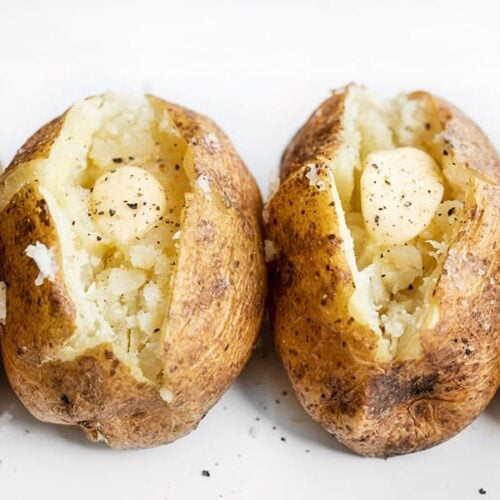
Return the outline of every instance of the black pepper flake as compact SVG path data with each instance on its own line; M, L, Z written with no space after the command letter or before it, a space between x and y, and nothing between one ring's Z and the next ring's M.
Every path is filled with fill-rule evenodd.
M132 209L137 209L138 207L138 203L127 203L126 201L127 206Z
M485 495L487 493L485 489L484 488L480 488L478 491L480 495Z
M74 219L72 222L72 226L75 226L76 222Z
M449 217L450 216L453 215L456 209L457 208L453 207L449 209L447 213Z
M129 161L133 161L135 158L132 156L128 156Z
M179 170L180 168L180 167L177 163L175 166L175 170Z
M96 236L96 240L99 241L103 240L102 239L102 237L100 236Z
M112 209L109 209L109 214L111 217L115 215L116 213L116 211Z
M282 436L280 439L282 442L286 442L286 438Z
M116 157L118 158L114 158L112 159L113 163L118 164L122 163L123 162L123 158Z
M160 328L155 328L153 332L154 333L156 333L160 331Z
M379 215L376 215L374 219L375 224L378 226L379 224Z
M447 150L443 150L443 155L446 156L448 155L448 151Z
M207 470L202 470L201 475L204 477L210 477L210 472Z
M427 122L426 124L425 122L425 128L426 130L430 130L431 126L431 124Z

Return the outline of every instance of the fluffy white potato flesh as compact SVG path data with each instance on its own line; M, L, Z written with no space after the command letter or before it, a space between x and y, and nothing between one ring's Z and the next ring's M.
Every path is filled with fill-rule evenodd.
M391 150L373 152L366 157L360 181L362 212L366 228L376 242L380 244L391 245L403 244L422 232L430 223L442 199L444 188L440 170L433 158L423 151L412 147L401 147Z
M466 177L459 178L442 163L443 155L439 140L439 125L434 122L433 112L416 100L403 96L391 101L382 102L375 99L362 87L350 86L346 102L341 144L328 166L333 177L332 188L343 247L355 282L355 290L349 300L349 312L354 319L379 335L378 356L384 360L417 358L421 354L420 332L434 324L439 319L439 309L433 298L433 291L438 281L449 246L462 217Z
M166 199L164 189L154 176L144 169L134 166L124 166L101 175L93 187L91 196L92 210L92 215L98 227L104 236L120 243L127 243L135 238L143 235L156 224L166 211Z
M51 148L49 157L33 166L29 163L8 182L9 189L0 200L0 209L25 182L36 178L58 232L62 268L61 272L75 308L75 330L53 356L62 361L71 361L95 346L105 343L112 344L114 355L124 363L138 380L152 384L160 389L163 385L162 347L179 248L172 236L181 231L186 198L195 185L195 177L187 143L172 123L167 110L146 98L135 99L113 94L106 94L77 103L67 113L59 136ZM38 244L28 247L27 255L34 259L41 270L36 285L54 276L52 251Z

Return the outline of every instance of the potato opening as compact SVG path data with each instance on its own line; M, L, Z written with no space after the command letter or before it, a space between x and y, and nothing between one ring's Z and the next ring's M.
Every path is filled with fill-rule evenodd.
M175 128L166 112L155 107L154 101L147 99L132 99L109 94L86 100L70 109L62 131L39 178L39 188L55 221L60 240L66 285L77 310L76 329L56 356L62 360L71 360L95 345L112 342L115 355L128 365L137 379L162 385L162 366L160 354L164 322L168 312L172 281L177 262L177 246L179 242L186 194L191 188L192 168L189 164L188 145Z
M346 101L342 147L329 165L334 175L337 191L339 220L343 221L343 237L356 288L349 305L351 316L380 335L379 354L384 360L417 358L421 351L419 331L435 324L440 315L432 296L451 240L459 222L464 202L467 179L464 169L457 165L451 168L439 137L440 127L438 120L424 104L404 96L385 103L378 102L362 88L351 87Z

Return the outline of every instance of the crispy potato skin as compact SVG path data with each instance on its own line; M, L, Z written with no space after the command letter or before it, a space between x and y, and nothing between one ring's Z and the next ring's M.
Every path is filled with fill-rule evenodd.
M174 395L172 403L167 404L152 385L137 381L126 366L114 354L111 344L99 345L70 362L54 360L57 350L75 329L75 308L65 286L58 236L52 218L35 182L28 183L12 198L0 217L0 278L8 283L7 299L8 315L1 337L4 365L12 387L28 410L40 420L62 424L79 425L91 440L104 439L111 448L123 449L147 447L171 442L192 430L234 380L250 356L262 320L266 282L260 223L261 199L255 182L225 135L211 120L179 106L148 96L155 107L168 110L177 128L191 146L197 175L208 175L215 201L208 200L201 192L187 193L186 207L163 353L166 383ZM0 182L14 169L31 160L46 158L64 123L64 114L35 134L19 152ZM24 254L25 247L38 241L55 250L59 270L54 284L46 279L39 288L33 283L39 271L36 264ZM205 141L208 134L214 134L219 143Z
M271 315L276 346L300 402L309 414L342 442L359 454L384 457L422 450L448 439L465 427L484 409L496 392L498 385L500 342L498 332L498 283L500 272L497 244L500 239L500 194L497 184L500 167L496 151L475 124L447 103L424 92L413 93L410 98L424 100L433 110L442 129L442 150L445 155L464 164L475 172L473 184L474 195L466 204L466 217L456 238L452 244L434 294L440 310L439 320L435 326L420 333L423 355L416 360L381 362L375 356L377 335L348 315L348 301L355 288L339 233L334 199L329 188L333 182L325 163L334 156L341 139L343 109L348 88L324 102L292 140L283 156L281 168L282 184L267 206L266 237L274 242L278 259L271 263ZM306 176L311 162L317 165L318 179L324 183L324 190L311 184Z

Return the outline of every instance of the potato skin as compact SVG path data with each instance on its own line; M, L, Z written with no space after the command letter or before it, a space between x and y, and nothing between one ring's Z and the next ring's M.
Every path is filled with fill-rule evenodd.
M475 196L467 200L463 224L451 246L435 291L434 300L439 304L440 318L435 327L420 332L423 355L415 360L383 362L375 357L377 335L349 315L348 302L355 288L340 236L333 197L329 188L332 180L326 166L340 144L344 109L348 88L335 93L319 107L293 139L283 155L281 169L282 184L266 207L266 237L274 243L278 257L271 265L271 316L276 346L299 400L308 413L347 446L362 455L386 457L425 449L450 438L476 418L493 397L499 384L500 352L497 299L500 270L497 243L500 239L500 195L498 187L499 163L497 153L476 125L447 103L424 92L413 93L410 98L422 100L431 109L442 132L440 148L446 161L463 163L474 172L473 188ZM321 190L306 177L312 163L317 166L317 177L325 186Z
M260 224L261 200L256 184L227 137L210 119L152 96L147 97L154 106L168 110L176 127L191 146L197 175L207 175L216 201L209 201L202 193L192 192L187 195L185 215L163 353L166 382L174 395L172 403L167 404L152 385L137 381L126 366L114 355L112 344L101 344L72 361L64 362L53 359L58 349L75 329L75 308L65 286L59 241L53 220L35 182L28 182L11 200L0 216L0 278L7 283L7 321L2 330L1 341L5 368L12 387L28 410L40 420L62 424L79 425L91 440L104 439L110 447L119 449L140 448L171 442L192 430L239 374L250 355L260 327L264 305L266 281ZM3 187L6 176L25 162L46 158L64 123L64 114L36 133L21 149L0 181ZM33 283L39 271L35 263L24 254L25 247L38 240L56 251L58 271L55 283L46 280L39 288ZM207 141L207 136L217 138L219 142Z

